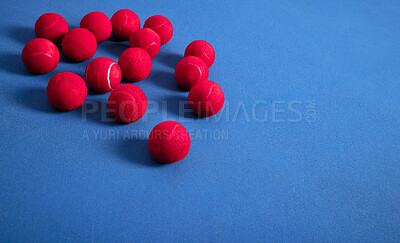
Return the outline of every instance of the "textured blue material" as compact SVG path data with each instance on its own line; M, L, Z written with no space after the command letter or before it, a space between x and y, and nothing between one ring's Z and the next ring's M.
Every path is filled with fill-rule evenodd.
M159 242L178 241L247 241L326 242L345 241L400 242L400 0L362 0L319 0L167 1L102 1L4 0L0 5L0 108L0 147L0 242L118 242L147 241ZM44 12L55 12L63 15L72 28L78 27L80 20L86 13L97 10L110 16L120 8L128 8L137 13L143 23L150 15L161 14L169 18L174 26L174 36L153 60L153 71L147 79L136 84L143 89L149 100L149 110L142 120L125 126L111 121L105 105L109 94L99 95L90 93L83 107L71 112L58 112L49 104L46 94L46 85L51 76L62 71L71 71L83 76L87 62L71 63L62 53L60 64L53 72L40 76L30 74L22 64L20 54L25 43L34 37L34 22ZM187 45L196 38L209 41L216 49L216 60L210 71L210 80L218 82L226 94L225 108L216 118L198 119L188 110L187 93L177 87L173 72ZM182 161L172 165L160 165L151 156L147 147L147 137L154 126L165 120L180 121L192 134L192 145L188 156ZM106 56L116 60L129 43L112 40L100 44L95 57Z

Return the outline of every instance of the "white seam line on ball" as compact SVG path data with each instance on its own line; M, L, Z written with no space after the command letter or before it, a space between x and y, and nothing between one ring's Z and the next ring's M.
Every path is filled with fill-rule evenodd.
M112 66L116 64L117 63L112 63L109 67L107 76L108 84L109 88L112 90L110 78L110 74Z
M203 50L203 54L209 59L211 60L211 59L207 54L207 52ZM205 62L204 59L203 61ZM207 63L206 62L206 64L207 64Z
M51 25L44 27L46 28L41 29L41 31L44 31L51 28L56 25L59 20L60 19L58 15L57 14L57 18Z
M154 41L146 46L145 47L144 49L146 50L147 48L157 43Z
M203 100L209 99L208 98L211 94L211 93L215 86L216 88L216 85L215 85L213 85L210 89L208 94L207 95Z
M167 20L164 20L164 22L156 26L153 26L149 27L150 29L154 28L158 28L162 26L167 23Z
M197 65L193 63L187 63L186 65L190 66L194 66L199 70L200 76L198 81L196 82L200 82L202 79L203 74L201 68Z
M55 58L50 54L46 52L40 51L38 52L32 53L28 53L28 55L39 55L39 54L43 55L53 58Z

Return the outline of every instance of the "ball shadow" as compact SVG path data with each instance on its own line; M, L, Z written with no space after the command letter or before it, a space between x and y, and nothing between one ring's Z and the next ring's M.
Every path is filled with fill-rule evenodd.
M110 37L109 37L107 41L118 42L125 42L125 41L118 38L113 34L115 33L112 33Z
M58 46L58 48L60 56L60 62L63 63L78 63L80 62L76 62L70 59L65 55L63 51L62 46Z
M63 113L63 112L56 109L49 103L47 96L46 89L44 88L26 88L18 91L14 97L16 102L21 105L29 109L30 109L41 112L48 113Z
M174 73L170 72L163 71L157 70L155 70L151 72L149 76L146 80L147 80L156 85L164 89L173 91L188 92L185 90L180 86L179 86L175 78Z
M163 99L163 101L166 105L167 113L171 114L179 118L180 123L181 122L185 121L186 118L187 120L194 119L199 119L199 117L191 110L187 97L187 95L170 95Z
M178 63L183 57L183 55L175 53L160 51L160 52L155 58L161 62L163 64L168 67L175 69L175 68Z
M28 42L36 37L34 30L34 26L30 27L26 26L14 26L10 25L6 30L6 32L5 34L10 37L15 41L19 42L25 45Z
M140 136L133 136L127 139L118 140L116 144L114 140L111 145L114 147L114 151L116 155L120 157L124 162L132 164L133 163L139 164L143 166L155 167L159 167L164 165L156 160L151 155L148 148L148 139Z
M102 47L98 48L101 49L107 52L107 56L112 59L117 60L124 50L125 51L128 47L129 49L129 45L127 43L121 42L107 42L107 41L100 44L98 45ZM112 56L108 56L109 53Z
M18 74L26 76L29 75L29 76L36 75L38 74L33 74L27 70L23 64L20 53L18 54L7 53L5 54L1 54L0 65L0 69L6 72L14 74Z
M108 110L107 103L106 101L102 101L90 100L87 99L81 107L79 108L80 112L76 113L77 115L81 116L82 122L91 122L100 124L106 126L114 126L123 125L125 124L119 123L111 116L111 115Z

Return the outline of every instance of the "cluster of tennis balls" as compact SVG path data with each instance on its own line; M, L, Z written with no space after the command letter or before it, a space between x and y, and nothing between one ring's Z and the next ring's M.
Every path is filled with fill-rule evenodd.
M50 80L47 86L47 95L50 102L55 108L64 111L74 110L83 104L87 96L87 86L96 93L111 93L108 100L108 107L110 114L120 123L131 123L140 119L145 113L147 109L147 99L145 94L138 86L131 84L120 85L122 77L127 81L136 82L147 78L152 68L152 60L159 52L161 45L166 44L173 36L173 27L170 21L165 17L160 15L152 16L145 21L143 28L140 28L140 21L138 17L132 10L123 9L116 12L110 20L104 13L96 11L85 15L80 22L80 27L70 30L67 22L61 15L53 13L46 13L39 17L35 25L35 33L38 38L29 41L22 50L22 60L26 68L36 74L42 74L50 72L58 65L60 57L59 51L56 45L62 44L62 50L67 57L77 63L91 59L96 52L98 43L106 41L112 33L120 40L129 40L129 47L120 56L117 63L112 59L105 57L94 58L87 66L85 72L85 81L77 74L70 72L63 72L55 74ZM208 80L209 70L215 59L215 52L213 48L207 41L197 40L189 44L185 50L184 57L176 66L175 75L178 84L185 90L190 90L188 97L190 107L198 116L205 117L211 116L219 112L222 108L225 100L223 91L217 83ZM173 163L182 159L188 154L190 147L190 136L187 130L178 122L166 121L155 126L150 133L148 145L151 153L156 159L163 163Z

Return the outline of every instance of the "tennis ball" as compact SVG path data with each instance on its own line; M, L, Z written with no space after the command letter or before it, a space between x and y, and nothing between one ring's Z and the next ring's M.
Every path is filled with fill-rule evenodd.
M151 71L152 67L152 60L150 55L144 49L140 48L132 47L134 48L129 48L124 51L120 56L118 62L121 68L123 76L126 80L136 82L147 78Z
M23 49L21 57L24 64L27 69L33 73L38 74L43 74L47 73L51 71L58 65L60 57L59 51L55 44L47 39L41 38L37 38L28 42Z
M178 83L182 88L186 90L190 90L194 85L203 80L207 80L209 75L209 71L207 66L201 58L192 56L182 58L177 65L175 69L175 77Z
M116 120L122 123L131 123L136 121L140 119L145 113L147 109L147 99L143 91L139 87L132 84L123 84L114 89L111 93L108 100L108 107L111 114Z
M148 144L150 152L154 158L163 163L174 163L183 159L184 159L189 152L191 143L190 136L188 132L180 123L173 121L165 121L155 126L150 133L149 138Z
M103 13L98 11L94 11L94 12L89 13L83 17L80 23L80 27L83 28L87 29L91 32L93 33L97 40L97 43L100 43L106 41L110 36L112 32L112 25L110 19Z
M50 80L47 86L47 95L50 102L54 107L60 110L64 111L68 111L73 110L81 106L84 102L87 96L87 88L85 83L83 79L78 75L74 73L70 72L63 72L54 75Z
M137 30L140 28L140 20L138 16L132 11L128 9L121 9L114 14L111 19L113 31L114 35L121 40L129 40L130 36Z
M192 42L187 46L187 47L185 51L184 56L195 56L199 57L204 60L208 67L211 67L215 60L215 53L214 49L211 44L203 40L197 40Z
M115 88L120 84L122 78L122 74L121 69L117 63L113 60L109 58L105 57L100 57L92 60L87 66L85 70L85 79L88 85L91 89L97 93L106 93L111 91Z
M189 104L191 108L198 116L203 117L207 117L212 116L218 113L222 108L224 104L225 99L224 94L220 86L216 83L212 81L203 81L196 84L190 91L188 97Z
M88 30L84 28L76 28L71 30L64 36L62 46L65 55L69 58L76 62L80 62L88 60L93 57L97 49L97 41L95 36Z
M159 15L154 15L156 16L149 17L145 22L143 27L152 29L159 34L161 41L161 45L163 45L167 43L172 38L173 32L173 28L172 24L166 17Z
M45 38L51 41L57 45L61 43L64 36L69 30L69 28L68 24L64 18L60 15L55 13L45 13L38 18L35 24L35 33L38 38Z
M159 36L154 30L147 28L142 28L133 33L130 38L129 42L129 46L132 47L138 47L144 49L149 53L152 58L156 56L159 53L161 45L161 41Z

